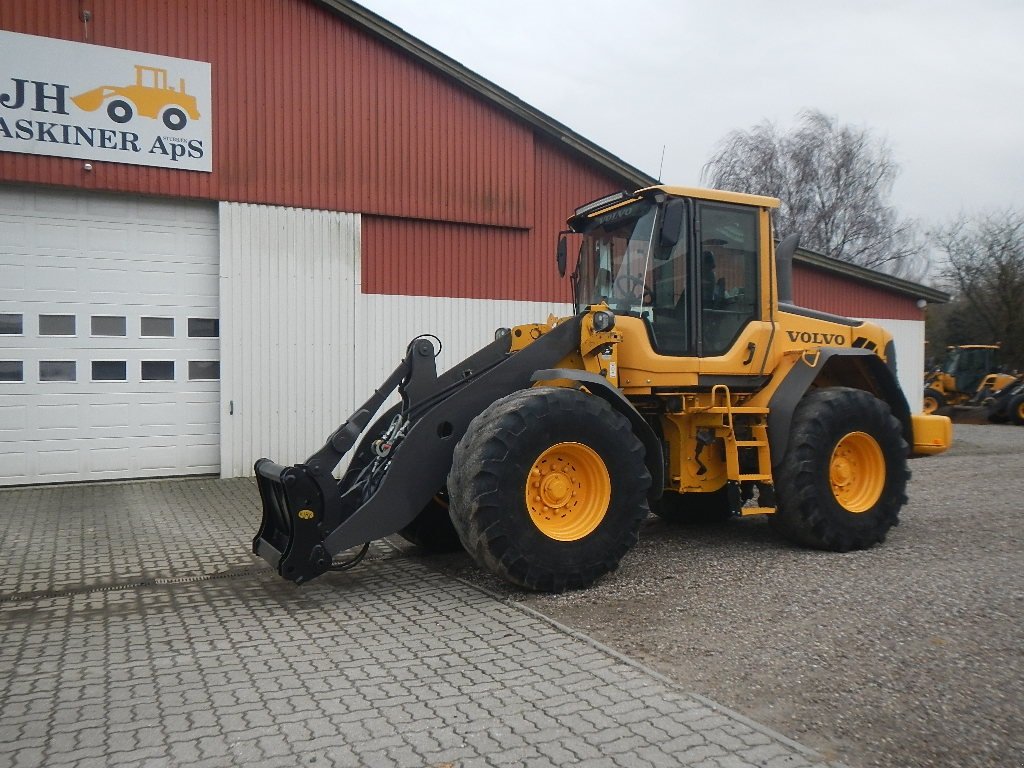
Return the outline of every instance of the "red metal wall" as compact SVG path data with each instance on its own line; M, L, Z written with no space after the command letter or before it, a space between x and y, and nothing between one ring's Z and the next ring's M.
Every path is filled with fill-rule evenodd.
M528 230L463 225L368 216L363 219L363 291L373 293L564 302L572 300L568 279L559 279L554 261L557 238L573 208L623 186L572 159L564 150L539 137L535 140L533 161L529 170L534 182L535 226Z
M370 293L554 301L569 300L568 281L558 279L554 266L555 237L574 206L623 187L621 182L535 132L532 127L311 0L0 0L0 29L212 62L214 172L207 173L98 162L85 174L80 160L0 152L0 180L103 190L357 212L363 215L363 292ZM794 283L798 303L847 315L921 319L914 300L797 265ZM87 27L78 16L83 8L92 14Z
M850 317L887 319L924 320L924 312L916 306L915 298L863 283L795 262L793 280L794 301L797 305Z
M214 167L213 174L95 162L92 174L83 173L81 160L0 153L0 180L302 207L519 227L533 224L532 131L495 107L310 0L3 0L0 4L0 29L211 62L213 75ZM93 14L87 27L78 19L81 7Z
M568 301L568 283L557 279L553 260L557 234L573 207L623 186L547 140L535 137L533 128L311 0L180 0L86 0L81 5L93 14L87 30L79 19L79 3L68 0L4 0L0 5L0 29L212 62L214 104L213 174L95 162L92 173L84 173L81 160L0 153L0 180L60 185L91 189L204 198L363 213L363 291L367 293Z

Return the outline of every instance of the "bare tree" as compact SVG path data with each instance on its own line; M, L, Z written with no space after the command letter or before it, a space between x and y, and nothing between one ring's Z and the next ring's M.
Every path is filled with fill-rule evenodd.
M703 170L702 178L715 187L775 196L783 202L776 218L776 230L781 236L799 231L802 245L835 258L906 277L919 278L927 271L927 260L910 221L901 218L888 201L898 169L885 142L864 129L839 124L836 119L815 110L802 113L799 125L788 133L780 133L773 123L765 121L746 131L737 130L725 137Z
M1001 342L1001 358L1004 364L1024 371L1024 215L1020 211L1008 210L969 217L963 216L953 223L933 233L932 239L944 256L941 274L956 295L953 307L960 309L946 316L943 330L946 342L952 344Z

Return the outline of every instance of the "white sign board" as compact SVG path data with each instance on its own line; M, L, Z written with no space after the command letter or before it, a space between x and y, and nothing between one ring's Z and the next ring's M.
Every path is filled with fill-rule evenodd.
M208 172L212 171L212 124L211 65L207 63L4 31L0 31L0 151L67 157Z

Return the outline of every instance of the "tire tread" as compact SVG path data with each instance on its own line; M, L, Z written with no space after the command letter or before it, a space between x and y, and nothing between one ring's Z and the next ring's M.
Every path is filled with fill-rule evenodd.
M889 530L899 522L899 512L907 500L906 485L910 475L906 460L908 449L900 424L885 403L863 390L840 387L813 390L801 403L794 414L789 447L775 478L780 508L771 518L774 525L788 538L813 548L842 552L868 548L884 541ZM833 445L842 429L849 424L849 431L866 431L878 441L886 460L886 482L880 499L872 509L859 514L847 513L835 501L828 483L828 457L823 457L823 446Z
M616 569L622 556L637 542L640 524L648 512L646 497L651 478L644 462L644 448L632 431L629 421L602 399L570 389L541 387L516 392L499 400L474 419L455 450L452 470L448 479L453 522L464 547L479 565L518 585L535 591L556 592L588 586L601 576ZM585 563L568 564L532 553L516 530L516 514L504 500L507 466L518 458L522 463L532 463L531 457L521 457L517 443L527 434L549 423L564 425L568 420L601 425L617 448L614 457L602 456L607 465L611 457L627 469L620 476L618 489L613 478L613 498L625 500L616 514L624 517L613 524L622 535L609 536L604 522L587 538L597 555ZM561 439L554 434L552 443Z

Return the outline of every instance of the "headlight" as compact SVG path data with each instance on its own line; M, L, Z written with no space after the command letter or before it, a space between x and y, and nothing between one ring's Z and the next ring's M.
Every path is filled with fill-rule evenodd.
M595 332L603 332L611 330L614 326L615 322L615 318L612 313L604 311L593 312L592 320L593 328Z

